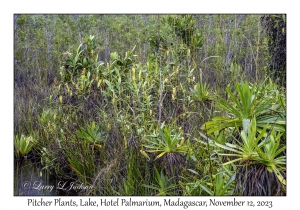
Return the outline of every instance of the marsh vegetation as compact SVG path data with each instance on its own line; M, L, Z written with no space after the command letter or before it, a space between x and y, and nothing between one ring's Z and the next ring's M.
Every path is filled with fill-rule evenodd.
M15 161L33 158L52 176L62 180L71 180L77 183L91 186L93 188L75 191L79 195L116 195L120 196L151 195L199 196L210 195L285 195L286 181L286 137L285 46L286 22L285 15L69 15L23 15L15 15L14 40L14 131Z

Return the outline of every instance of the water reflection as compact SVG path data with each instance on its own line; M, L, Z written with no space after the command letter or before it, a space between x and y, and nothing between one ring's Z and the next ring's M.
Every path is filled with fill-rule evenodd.
M29 160L17 160L15 162L14 173L15 171L14 178L14 195L19 196L48 196L59 195L57 188L56 190L57 180L53 177L51 177L47 171L40 165L42 164Z

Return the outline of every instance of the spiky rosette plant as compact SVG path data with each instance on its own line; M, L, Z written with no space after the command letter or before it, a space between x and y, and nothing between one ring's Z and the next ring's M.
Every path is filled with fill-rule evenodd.
M230 157L230 160L222 164L225 165L232 164L234 163L238 166L237 181L237 192L243 195L279 195L286 184L285 178L285 172L286 158L284 152L286 147L280 144L281 133L274 130L267 131L268 125L265 126L261 132L257 136L256 122L255 118L251 121L243 121L243 129L240 134L241 141L237 140L237 144L232 144L228 143L222 144L214 143L218 147L224 149L225 153L219 153L220 156L225 156Z
M36 143L36 139L35 141L32 136L24 136L23 133L20 137L20 138L17 136L15 136L14 144L15 148L15 153L17 156L18 157L23 157L27 155L32 149L35 143Z
M159 131L158 135L155 133L149 136L150 138L146 140L148 142L143 146L147 148L146 152L157 154L154 160L161 160L167 174L174 174L175 170L180 168L180 167L183 163L184 159L184 155L188 152L188 147L184 140L179 133L171 134L175 131L171 132L170 126L162 126Z
M201 126L201 129L206 130L208 134L228 128L242 128L242 120L249 120L255 117L257 122L256 125L261 128L268 124L270 129L271 127L277 131L285 132L285 126L286 122L285 117L285 108L284 104L281 99L275 96L274 92L267 89L271 84L264 86L264 84L250 86L247 82L241 82L240 84L236 84L237 96L229 90L229 88L226 89L228 95L232 101L231 102L219 96L216 101L220 109L226 111L227 115L223 117L219 116L212 119L211 121L207 122Z

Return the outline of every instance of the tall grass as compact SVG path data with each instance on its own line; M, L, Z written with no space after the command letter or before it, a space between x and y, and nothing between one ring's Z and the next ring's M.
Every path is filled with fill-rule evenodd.
M259 15L23 15L16 15L15 40L15 117L14 121L15 135L32 135L37 141L34 152L38 154L43 165L56 176L93 186L93 190L81 190L77 194L88 195L225 195L239 194L234 188L236 165L220 167L225 160L216 153L217 149L212 143L224 144L228 141L234 143L233 136L237 136L240 128L234 125L204 135L200 128L206 122L221 116L230 119L232 115L216 106L219 100L228 101L229 107L234 106L225 89L235 95L234 84L244 80L261 84L268 75L265 67L269 61L263 58L269 56L266 40L266 34L262 29ZM284 119L285 96L277 85L268 84L269 90L261 90L279 105L269 113L277 112L280 106L280 114Z

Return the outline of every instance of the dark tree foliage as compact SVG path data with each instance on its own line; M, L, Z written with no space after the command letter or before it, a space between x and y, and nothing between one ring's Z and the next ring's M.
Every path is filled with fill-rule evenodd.
M273 76L273 77L280 85L285 86L286 84L286 16L285 14L281 14L279 15L267 15L263 16L262 20L265 26L265 30L269 39L268 45L271 56L271 59L269 67L270 72Z

